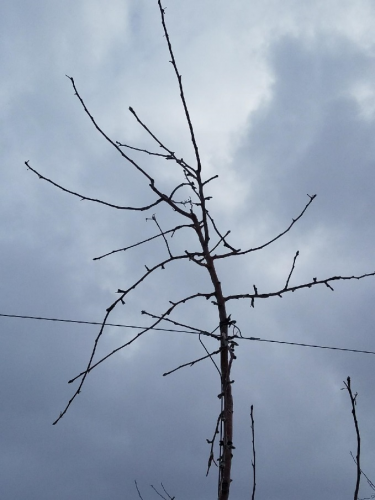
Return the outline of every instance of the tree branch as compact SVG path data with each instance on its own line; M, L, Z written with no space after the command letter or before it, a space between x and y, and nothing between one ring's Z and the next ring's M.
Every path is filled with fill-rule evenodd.
M151 241L162 236L161 234L158 234L153 236L135 244L119 249L109 252L98 257L93 258L93 260L99 260L112 254L125 251ZM184 228L193 228L193 227L192 223L188 225L180 225L175 227L175 228L165 231L164 234L167 234L172 233L172 237L177 230Z
M154 179L143 169L132 159L123 152L120 148L102 129L97 123L92 114L91 114L77 90L73 77L66 75L69 80L71 81L75 94L79 100L86 114L88 115L94 126L101 135L119 152L121 156L127 160L130 163L141 173L150 181L151 185L154 185Z
M302 211L296 219L292 219L292 223L288 226L286 230L283 231L275 237L264 244L260 246L248 249L243 251L238 250L234 250L225 254L221 254L213 256L214 259L219 259L227 257L237 255L235 256L244 255L256 251L260 250L268 246L283 236L290 231L295 224L304 214L317 195L307 195L310 199L308 203L307 203Z
M191 137L191 141L194 149L197 163L197 170L199 174L201 171L201 162L198 148L193 127L191 120L190 115L186 102L184 91L182 84L182 77L178 70L173 51L169 36L165 22L165 11L162 7L160 0L158 0L159 9L160 11L162 24L164 32L167 42L169 51L171 58L171 63L175 72L177 79L180 91L180 96L183 106L189 129Z
M356 413L356 400L358 393L353 394L351 387L351 380L348 375L346 383L344 380L344 384L348 392L351 401L352 409L352 413L356 431L357 443L357 447L356 460L357 470L356 483L354 495L354 500L358 500L361 473L360 462L361 441L360 436L359 428Z
M163 376L166 376L173 373L178 370L185 367L190 366L190 367L199 362L206 359L211 358L212 360L212 356L221 352L223 348L219 348L219 349L212 352L203 357L199 358L187 363L183 364L172 370L168 372L163 373Z
M252 439L252 454L253 458L252 462L253 476L252 500L255 500L256 480L256 462L255 441L254 421L253 414L253 405L251 405L250 415L251 419Z
M299 251L297 251L294 257L294 258L291 270L288 277L286 281L285 287L283 288L287 289L289 284L289 282L295 267L296 260L299 254Z
M142 498L140 491L138 487L137 481L135 479L134 483L135 482L136 489L138 493L139 498L142 500L143 500L143 496Z
M164 321L171 323L176 326L179 326L184 328L188 328L192 330L191 332L186 332L188 333L210 337L216 340L220 340L220 335L216 335L212 332L210 332L188 325L176 321L169 318L164 317L163 320ZM162 317L159 316L142 310L142 314L149 316L154 319L158 319Z
M175 153L164 145L149 128L139 117L133 108L129 106L129 111L131 112L138 122L147 132L159 145L163 149L168 152L168 155L158 155L160 156L164 156L166 160L173 160L192 176L196 179L196 174L194 168L188 165L183 159L184 158L178 159L175 155ZM157 154L155 153L151 153L147 151L143 151L149 154Z
M91 364L96 351L97 344L103 332L109 314L119 302L123 303L123 299L125 292L121 291L122 296L118 299L107 309L107 313L105 319L104 319L99 333L95 341L93 350L86 370L82 372L68 382L71 383L81 377L86 378L87 374L107 359L132 343L145 333L154 329L162 321L166 319L166 316L170 315L175 308L180 305L195 298L203 297L207 300L215 294L211 293L206 294L202 293L198 293L184 298L175 303L171 302L172 306L165 312L151 325L145 328L129 341L115 349L94 364ZM71 403L79 393L84 381L83 379L80 385L72 399L69 401L68 405L60 416L54 423L54 424L58 422L66 412ZM151 316L151 314L142 310L142 314Z
M222 419L222 412L220 412L219 416L218 416L215 428L214 434L212 440L206 439L207 443L211 445L210 449L210 453L208 461L208 465L206 473L206 477L208 476L211 465L213 461L217 467L217 463L215 461L214 456L214 452L213 450L216 438L219 433L219 426Z
M132 207L115 205L98 199L91 198L70 190L60 185L48 178L47 178L30 166L29 161L25 161L27 168L34 173L41 179L46 181L61 190L68 193L80 198L83 201L91 201L111 207L117 209L121 210L140 211L145 211L159 204L164 199L160 198L155 202L149 205L141 207Z
M151 218L146 218L146 222L148 220L153 220L157 226L160 232L160 236L163 238L167 248L168 253L171 259L173 259L173 256L170 249L168 242L165 236L166 233L162 230L156 218L156 216L154 213Z
M254 307L254 303L255 299L263 298L267 298L275 296L282 297L283 294L289 292L293 292L300 289L306 288L310 288L315 285L324 284L330 289L334 292L334 290L330 284L330 282L342 280L350 280L355 279L359 280L368 277L375 276L375 272L368 273L358 276L336 276L326 279L321 280L317 280L317 278L313 278L313 281L311 282L296 286L282 289L278 291L274 292L265 293L261 294L257 292L257 288L254 286L256 293L254 294L244 294L230 295L225 297L225 301L236 300L240 299L247 298L251 299L251 306Z
M118 142L120 141L115 141L118 146L121 147L125 147L132 150L140 152L145 153L151 156L156 156L161 157L165 159L170 159L169 157L170 155L168 154L152 152L145 149L135 147L125 144Z

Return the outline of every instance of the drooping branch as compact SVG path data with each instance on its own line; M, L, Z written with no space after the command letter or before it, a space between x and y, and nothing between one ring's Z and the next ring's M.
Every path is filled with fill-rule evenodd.
M145 211L159 204L163 199L161 198L149 205L141 207L137 207L121 206L106 202L99 199L91 198L81 194L68 189L55 182L39 173L39 172L30 166L29 161L25 161L27 168L34 173L41 179L46 181L61 190L75 196L79 198L83 201L90 201L98 203L113 208L121 210L138 211Z

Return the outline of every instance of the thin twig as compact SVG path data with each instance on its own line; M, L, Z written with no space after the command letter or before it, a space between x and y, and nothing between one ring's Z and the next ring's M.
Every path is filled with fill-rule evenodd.
M256 499L255 498L256 482L256 462L255 441L254 421L253 414L253 405L251 405L251 409L250 414L251 419L252 439L252 454L253 458L252 462L253 476L252 500Z
M161 227L158 222L154 213L151 218L151 220L153 220L157 226L160 232L160 234L163 238L167 248L170 258L174 259L172 254L167 240L165 236L166 233L161 229ZM149 220L147 217L146 220Z
M161 20L171 59L170 61L175 72L180 92L180 96L188 126L190 133L190 138L195 154L197 166L194 172L198 183L198 195L201 207L204 231L204 242L201 242L206 246L208 243L210 238L209 234L209 230L207 222L207 212L205 202L204 191L203 189L204 185L201 178L201 174L202 166L198 147L190 115L185 98L185 94L182 83L182 77L178 70L168 31L165 22L165 11L161 4L161 0L158 0L158 4L161 17Z
M171 323L176 326L180 326L184 328L188 328L193 331L187 333L202 335L214 338L216 340L220 340L220 335L215 335L214 332L209 332L198 328L193 326L184 324L185 323L178 322L169 318L164 317L163 320L164 321ZM158 319L161 317L159 316L142 310L142 314L147 315L154 319ZM217 329L216 327L214 331Z
M141 207L137 207L121 206L106 202L99 199L91 198L63 187L50 179L44 176L30 166L29 161L25 161L27 168L34 173L41 179L53 185L59 189L70 194L75 196L81 199L81 201L90 201L98 203L113 208L121 210L138 211L145 211L157 205L164 200L160 198L155 202L149 205Z
M209 212L207 210L207 216L211 222L214 229L220 239L220 242L223 241L224 246L230 249L233 253L237 254L240 250L241 249L236 249L229 244L225 239L231 232L229 229L226 234L223 236L218 229L214 220L211 216ZM214 249L215 249L217 245L211 250L212 253Z
M130 163L150 181L153 186L154 184L154 179L143 169L132 159L123 152L120 148L103 130L97 123L93 116L90 112L86 106L77 89L73 77L66 75L69 80L70 80L74 90L75 94L79 100L85 112L89 117L94 126L101 135L119 152L121 156L127 160Z
M299 254L299 251L297 251L294 257L292 267L288 277L286 281L285 287L283 288L287 289L289 284L289 282L295 267L296 260Z
M217 174L213 176L208 179L202 183L203 186L207 184L211 181L218 178L220 176Z
M142 241L124 248L118 249L112 251L97 257L93 258L93 260L99 260L115 253L122 252L126 251L132 248L134 248L143 244L151 241L162 236L162 234L158 234L153 236ZM180 225L175 227L175 228L165 231L164 234L174 233L178 230L184 228L193 228L193 225L189 224L184 224L186 225Z
M199 337L199 341L208 355L210 355L209 352L203 342L200 337L202 336L200 334ZM219 374L221 377L221 373L220 370L217 365L213 358L211 356L211 360Z
M125 144L121 143L118 141L116 141L116 144L120 147L125 147L132 150L140 152L145 153L151 156L156 156L161 157L166 159L170 159L167 157L171 156L169 154L152 152L145 149L135 147Z
M364 472L361 468L361 473L366 479L368 484L373 491L375 491L375 486L374 484ZM352 452L350 450L350 454L354 462L357 463L355 457L354 457ZM373 494L371 498L374 498L374 496ZM368 499L363 499L366 500Z
M168 155L165 155L165 159L169 160L173 160L192 176L196 178L195 170L185 162L182 158L178 159L175 155L175 153L165 146L139 117L138 115L132 107L129 107L129 111L131 112L138 122L147 132L159 145L163 149L168 152Z
M127 293L137 285L134 285L126 291L119 290L120 297L107 308L106 313L99 332L95 340L88 364L85 370L68 382L71 383L82 376L79 386L67 404L64 410L60 414L58 418L53 423L53 425L57 424L62 417L64 416L74 400L80 393L87 376L93 369L111 356L129 345L139 338L140 336L149 331L160 323L163 319L163 317L167 316L179 305L198 297L205 297L206 299L212 296L214 294L205 294L199 293L186 297L175 303L155 322L150 326L140 332L132 339L128 342L117 348L94 364L93 361L99 341L103 333L108 318L111 312L119 302L124 303L124 298ZM140 280L142 280L153 270L151 270ZM154 267L160 267L160 264Z
M222 420L222 412L220 412L219 416L218 416L215 428L214 434L212 440L206 439L207 443L211 445L210 449L210 453L208 461L208 465L206 473L206 478L208 475L211 467L213 461L217 467L217 464L214 458L214 451L213 451L216 438L219 433L219 429L220 423Z
M166 490L162 482L161 485L164 491L169 498L170 500L174 500L175 499L174 495L172 498Z
M222 348L217 349L219 350L214 351L203 357L199 358L187 363L183 364L168 372L163 373L163 376L166 376L171 374L180 369L188 366L192 367L195 364L208 358L212 358L213 355L218 354L222 351Z
M153 192L157 194L160 198L168 204L175 210L182 215L190 219L192 218L191 214L183 210L179 207L166 195L157 189L155 185L155 180L136 162L122 151L120 147L109 137L97 123L93 116L90 112L86 106L77 89L73 78L67 75L66 76L71 81L75 94L79 100L85 112L89 117L95 127L102 136L119 152L121 156L134 166L137 170L145 176L150 182L149 186Z
M164 500L167 500L167 498L165 497L159 492L158 491L153 485L150 485L151 487L157 494L159 496Z
M103 332L104 325L106 318L102 325L102 327L95 341L92 356L91 354L90 362L86 370L82 372L67 382L71 383L81 377L86 377L89 372L90 372L100 364L116 353L130 345L132 343L145 333L151 331L173 311L179 305L195 298L202 297L207 299L214 295L213 293L206 294L198 293L190 296L186 297L175 303L164 313L158 318L158 320L151 325L140 332L128 342L118 347L102 358L97 363L90 365L96 350L97 343ZM54 424L65 414L68 408L77 395L78 395L83 384L83 381L76 392L76 393L70 401L64 412L59 417ZM113 310L114 306L122 299L120 298L111 305L109 309ZM141 314L148 314L144 310Z
M164 32L167 42L169 51L171 58L171 63L174 69L177 79L180 91L180 96L183 106L189 129L191 137L191 141L194 149L197 163L197 171L200 172L202 167L198 148L193 127L190 116L186 101L185 96L184 90L182 84L182 77L178 70L173 51L169 36L165 22L165 10L162 6L160 0L158 0L158 3L161 16L162 24Z
M346 383L344 380L344 384L349 394L351 402L352 408L352 413L356 431L357 443L357 448L356 459L355 461L357 466L357 470L356 483L354 495L354 500L358 500L361 473L360 462L360 453L361 449L360 446L361 442L359 429L358 422L356 414L356 400L358 393L353 394L351 386L351 380L348 375Z
M142 497L139 489L137 483L136 479L134 482L135 482L135 485L139 496L141 500L143 500L143 497Z
M225 258L229 256L235 256L244 255L256 251L260 250L270 245L276 241L290 231L291 229L296 223L304 214L317 195L306 195L310 198L308 203L307 203L302 211L297 218L293 219L291 224L287 228L272 239L262 245L242 251L239 250L213 256L214 259L220 259Z

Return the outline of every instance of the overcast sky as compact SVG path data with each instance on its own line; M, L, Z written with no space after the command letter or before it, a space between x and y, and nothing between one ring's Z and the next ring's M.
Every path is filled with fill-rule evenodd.
M299 253L291 285L334 276L361 275L375 270L374 170L375 164L375 4L370 0L231 0L167 0L166 17L200 150L205 178L220 174L208 187L211 212L222 232L231 230L230 244L242 248L259 246L286 229L308 201L307 195L318 195L302 219L283 238L265 249L218 266L225 294L252 293L254 283L262 293L283 288L297 249ZM74 77L79 92L100 125L112 139L156 152L160 150L128 111L129 105L171 150L193 164L194 157L160 21L157 0L34 0L3 0L0 24L0 73L1 165L0 176L1 314L43 317L100 322L119 289L129 287L150 267L168 255L160 240L94 262L93 258L157 234L157 226L146 218L155 213L163 230L185 222L159 205L147 213L116 210L71 196L37 178L24 164L25 159L41 174L78 193L115 204L140 206L155 201L146 181L98 134L77 100L67 75ZM0 497L15 500L136 499L135 479L145 500L158 498L150 486L163 484L176 500L216 498L216 468L205 478L211 438L219 411L220 378L209 360L164 377L163 373L205 354L197 338L185 333L151 332L95 369L62 421L52 426L77 387L67 382L85 368L99 327L95 326L0 317L1 330ZM375 444L374 419L375 355L319 349L245 340L239 345L234 369L234 446L232 500L251 498L251 451L250 404L254 405L257 461L257 499L278 500L352 499L354 490L356 441L349 397L341 388L348 375L358 396L357 412L362 438L362 469L375 482ZM230 302L228 308L244 335L265 339L375 351L375 278L334 283L334 293L323 285L255 303L253 310L247 301ZM142 309L158 315L168 308L169 302L199 291L211 292L209 281L194 266L175 262L138 288L110 317L110 322L136 326L148 324ZM182 179L175 164L134 153L134 157L168 193ZM215 308L203 299L181 308L173 318L209 330L216 328ZM134 336L135 329L107 327L97 353L103 356ZM175 252L192 247L189 232L169 241ZM359 496L368 498L374 493L363 480Z

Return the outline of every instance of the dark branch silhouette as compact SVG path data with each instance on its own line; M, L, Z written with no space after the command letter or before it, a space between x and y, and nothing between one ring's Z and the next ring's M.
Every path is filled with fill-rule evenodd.
M358 393L353 394L351 386L351 380L348 376L347 379L344 383L345 387L347 390L351 401L352 411L353 418L356 432L357 444L357 451L355 461L357 467L356 482L354 496L354 500L358 500L360 482L361 474L360 460L361 446L361 441L359 429L358 422L356 414L356 400Z
M158 328L165 323L187 328L186 333L197 336L206 355L182 364L162 375L169 375L180 369L208 360L212 362L219 376L220 394L220 410L212 440L207 440L210 446L207 475L213 462L218 467L218 500L227 500L230 494L232 457L235 449L233 442L233 404L231 371L233 363L236 359L235 350L241 340L253 340L284 343L288 342L266 340L255 337L243 337L235 321L227 311L227 306L232 300L247 299L253 308L256 300L274 297L282 298L283 294L322 285L333 291L332 283L336 281L358 280L375 276L375 272L349 276L334 276L326 278L314 278L306 283L290 285L299 252L295 254L292 265L283 287L261 293L256 285L252 285L253 293L245 292L227 295L223 289L218 261L239 255L243 256L263 249L285 236L304 215L317 195L307 195L309 199L299 214L287 227L266 243L241 250L227 240L232 234L231 230L222 231L213 214L206 208L211 197L206 191L207 184L219 177L214 175L206 179L184 89L165 20L165 10L158 1L162 27L172 67L176 77L182 106L195 158L195 165L191 166L174 151L163 143L141 119L133 108L128 108L136 121L163 152L159 153L111 139L100 126L82 98L72 77L68 77L81 106L97 131L119 154L126 163L144 177L152 198L148 204L140 207L121 206L85 196L66 188L42 175L26 161L27 168L36 175L59 189L81 199L98 203L118 210L141 211L147 212L146 220L151 220L157 226L159 233L136 243L104 254L93 259L98 260L162 238L168 257L150 266L144 264L145 269L134 283L117 290L118 297L107 308L94 343L85 369L68 382L79 380L78 387L60 415L53 423L57 423L65 414L82 389L87 377L92 370L116 353L132 344L142 336ZM136 335L101 358L97 359L97 348L112 312L120 303L124 306L126 297L147 280L158 279L157 271L182 262L187 266L194 266L209 282L209 291L196 290L190 295L170 298L164 312L155 314L144 310L140 313L151 319L151 324L141 329ZM158 183L158 179L154 179L140 161L136 161L123 151L135 151L141 157L155 156L161 161L171 161L177 164L180 178L169 194L163 192ZM216 318L211 331L182 323L174 316L183 304L202 298L214 305L216 309ZM148 212L162 205L181 220L172 229L164 230L158 214ZM183 229L189 229L189 237L185 238L185 249L175 253L171 239L167 239ZM356 459L358 475L356 490L358 495L360 468L360 444L358 426L355 414L355 397L351 394L349 377L346 384L351 398L358 440L358 449ZM253 500L255 496L255 453L253 407L251 407L253 454ZM201 337L208 337L217 342L217 349L208 350ZM152 486L155 492L162 498L166 497ZM138 497L143 498L135 481ZM164 492L170 500L170 496L162 486ZM163 281L164 288L168 285Z
M115 205L98 199L91 198L81 194L77 193L66 188L47 178L30 166L29 161L24 161L28 169L37 175L40 179L44 180L53 185L59 189L63 191L73 195L81 199L81 201L91 201L108 206L108 207L117 209L121 210L140 211L145 211L159 204L163 200L160 199L149 205L141 207L132 207Z
M255 441L255 429L254 424L253 409L253 405L251 405L250 414L251 421L252 439L252 458L253 479L252 500L256 499L255 498L256 484L256 462Z

